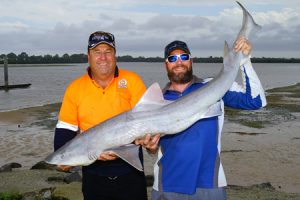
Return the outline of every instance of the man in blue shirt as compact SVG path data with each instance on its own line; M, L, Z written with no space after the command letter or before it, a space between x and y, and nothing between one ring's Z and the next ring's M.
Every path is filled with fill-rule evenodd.
M190 127L178 134L165 136L161 138L158 136L151 138L149 134L145 139L136 141L136 144L142 144L151 153L158 152L158 157L154 167L154 182L152 194L152 200L156 200L160 199L171 200L199 199L204 200L226 200L226 192L225 187L227 184L220 158L221 144L221 135L224 119L224 112L221 116L217 116L199 120ZM186 43L181 41L173 41L165 47L165 64L170 82L166 86L163 90L165 100L176 100L186 95L203 86L213 79L209 78L203 79L193 75L191 53ZM266 105L266 101L264 91L250 61L251 45L245 38L239 38L235 45L235 51L241 51L245 56L240 65L243 81L242 86L235 82L221 100L222 110L224 111L224 105L233 108L250 110L251 109L258 109Z

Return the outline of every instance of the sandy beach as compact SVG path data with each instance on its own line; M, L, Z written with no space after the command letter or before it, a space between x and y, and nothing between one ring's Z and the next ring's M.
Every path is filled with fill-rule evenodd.
M300 85L268 90L268 106L262 110L254 111L239 111L227 110L225 123L222 140L222 152L221 157L227 178L228 183L232 188L228 193L230 199L244 199L237 197L234 191L235 186L248 186L265 183L270 183L275 190L265 194L269 195L277 192L281 192L287 195L291 194L295 195L295 199L300 198L300 175L299 171L300 161ZM0 167L8 163L14 162L22 164L22 168L15 171L16 174L23 170L25 171L38 162L44 159L49 153L53 151L53 132L60 104L51 104L48 105L5 112L0 112ZM151 175L154 158L146 156L145 169L146 174ZM2 185L10 180L6 179L6 172L0 174L0 193ZM281 196L276 199L290 199L289 197L285 198ZM249 191L256 191L253 188Z

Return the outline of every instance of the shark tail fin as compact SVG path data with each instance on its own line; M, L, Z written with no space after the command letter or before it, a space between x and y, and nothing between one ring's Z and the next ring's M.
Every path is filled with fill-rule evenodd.
M262 27L256 23L251 15L246 9L240 2L236 1L238 5L242 8L243 12L243 18L242 27L239 33L238 38L241 37L245 37L247 39L250 37L248 36L255 32L259 31Z

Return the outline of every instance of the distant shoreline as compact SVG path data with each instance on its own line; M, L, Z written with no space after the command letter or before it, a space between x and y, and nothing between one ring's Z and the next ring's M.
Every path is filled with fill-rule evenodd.
M6 54L0 54L0 64L3 64L3 60L6 55L8 58L8 64L62 64L83 63L87 63L87 54L63 54L61 57L57 54L53 56L51 55L38 55L40 56L31 55L31 56L24 52L18 55L12 53ZM300 63L300 58L285 58L263 57L253 57L251 59L252 63ZM133 57L129 55L122 56L117 56L118 62L164 62L164 58L160 57L142 57L144 56ZM207 57L193 57L193 62L198 63L223 63L223 57L217 57L209 56Z

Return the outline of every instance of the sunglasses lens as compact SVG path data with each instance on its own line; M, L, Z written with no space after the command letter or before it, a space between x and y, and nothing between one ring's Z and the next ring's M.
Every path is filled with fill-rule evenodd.
M190 59L190 55L188 54L181 54L179 55L172 55L167 58L168 62L171 63L176 62L180 56L181 61L188 61Z
M186 61L190 59L190 58L189 54L182 54L181 53L180 58L182 61Z
M104 41L113 42L113 39L110 35L106 34L96 34L90 39L93 41Z
M168 62L173 63L171 62L176 62L178 58L176 55L172 55L174 56L170 56L166 59L168 59Z

